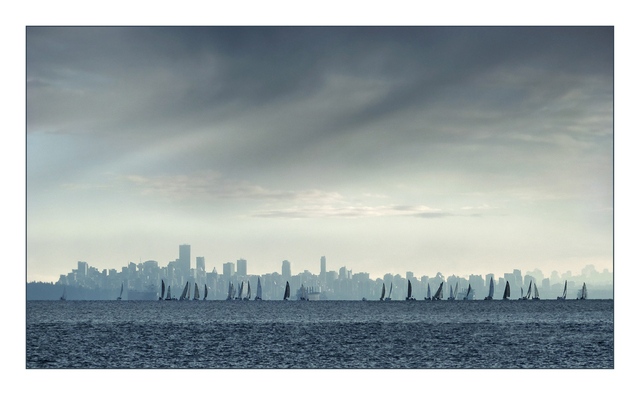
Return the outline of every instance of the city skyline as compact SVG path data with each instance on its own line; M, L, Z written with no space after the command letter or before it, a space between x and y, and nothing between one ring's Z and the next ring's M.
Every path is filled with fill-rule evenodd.
M343 27L95 28L28 27L27 32L27 281L55 281L70 263L82 260L103 268L140 260L174 261L174 246L186 241L197 247L190 253L217 265L243 257L259 272L280 272L282 260L289 260L293 268L317 269L316 256L379 277L387 273L504 273L511 269L578 272L586 265L613 271L613 27Z

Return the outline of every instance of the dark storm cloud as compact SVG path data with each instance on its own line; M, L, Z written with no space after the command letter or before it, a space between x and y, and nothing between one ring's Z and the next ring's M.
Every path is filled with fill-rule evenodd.
M604 114L583 127L599 130L610 121L610 108L601 104L611 102L613 28L565 28L334 27L282 27L142 28L29 28L27 32L27 55L28 131L107 135L105 143L115 145L114 155L169 139L200 133L192 145L173 147L184 158L173 166L207 167L226 172L245 167L262 169L295 160L298 164L312 163L319 146L338 164L373 168L407 155L406 146L415 150L406 160L416 157L445 167L460 162L457 155L443 154L442 145L468 146L471 153L479 145L491 147L530 147L532 134L539 143L557 146L557 140L544 135L571 131L584 116ZM355 136L358 143L346 144L339 139ZM370 153L383 147L388 151L374 157Z
M344 115L328 133L347 129L354 124L374 122L378 118L422 104L428 101L447 99L455 86L466 86L491 69L503 66L529 66L546 70L597 74L610 72L612 59L612 28L419 28L415 27L321 28L218 27L214 28L29 28L27 36L27 67L29 94L35 96L29 104L37 105L37 95L47 85L64 100L77 91L106 96L115 89L112 106L118 107L118 99L131 108L93 108L94 112L106 111L112 115L110 126L129 119L134 114L144 120L136 126L152 126L177 116L186 120L195 115L203 117L203 122L211 121L218 108L237 103L243 108L280 100L296 100L318 91L331 73L393 81L389 92L357 113ZM140 90L148 92L145 101L130 102L126 95ZM36 111L31 111L29 119L34 122L41 119ZM84 99L97 106L101 103L84 94ZM68 108L68 113L60 115L71 116L73 108ZM154 123L153 116L161 119Z

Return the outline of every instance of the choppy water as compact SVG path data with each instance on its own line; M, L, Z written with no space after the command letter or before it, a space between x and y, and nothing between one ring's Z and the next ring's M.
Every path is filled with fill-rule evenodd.
M27 301L26 368L344 368L613 368L613 300L562 301L537 301L493 301L385 302L337 301L303 302L264 301L260 302L222 301Z

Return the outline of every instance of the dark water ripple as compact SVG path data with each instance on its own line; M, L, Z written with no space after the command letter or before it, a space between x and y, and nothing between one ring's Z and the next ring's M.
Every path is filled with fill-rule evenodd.
M613 301L589 301L491 302L330 302L222 302L27 302L27 368L326 368L407 368L412 369L435 368L613 368Z

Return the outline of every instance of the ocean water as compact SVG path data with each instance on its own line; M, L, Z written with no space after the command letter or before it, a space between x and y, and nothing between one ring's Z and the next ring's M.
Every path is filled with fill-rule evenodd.
M497 301L391 301L319 301L313 302L285 301L65 301L26 301L26 368L93 368L176 368L221 369L250 368L347 369L526 368L537 369L614 368L613 300L579 300Z

